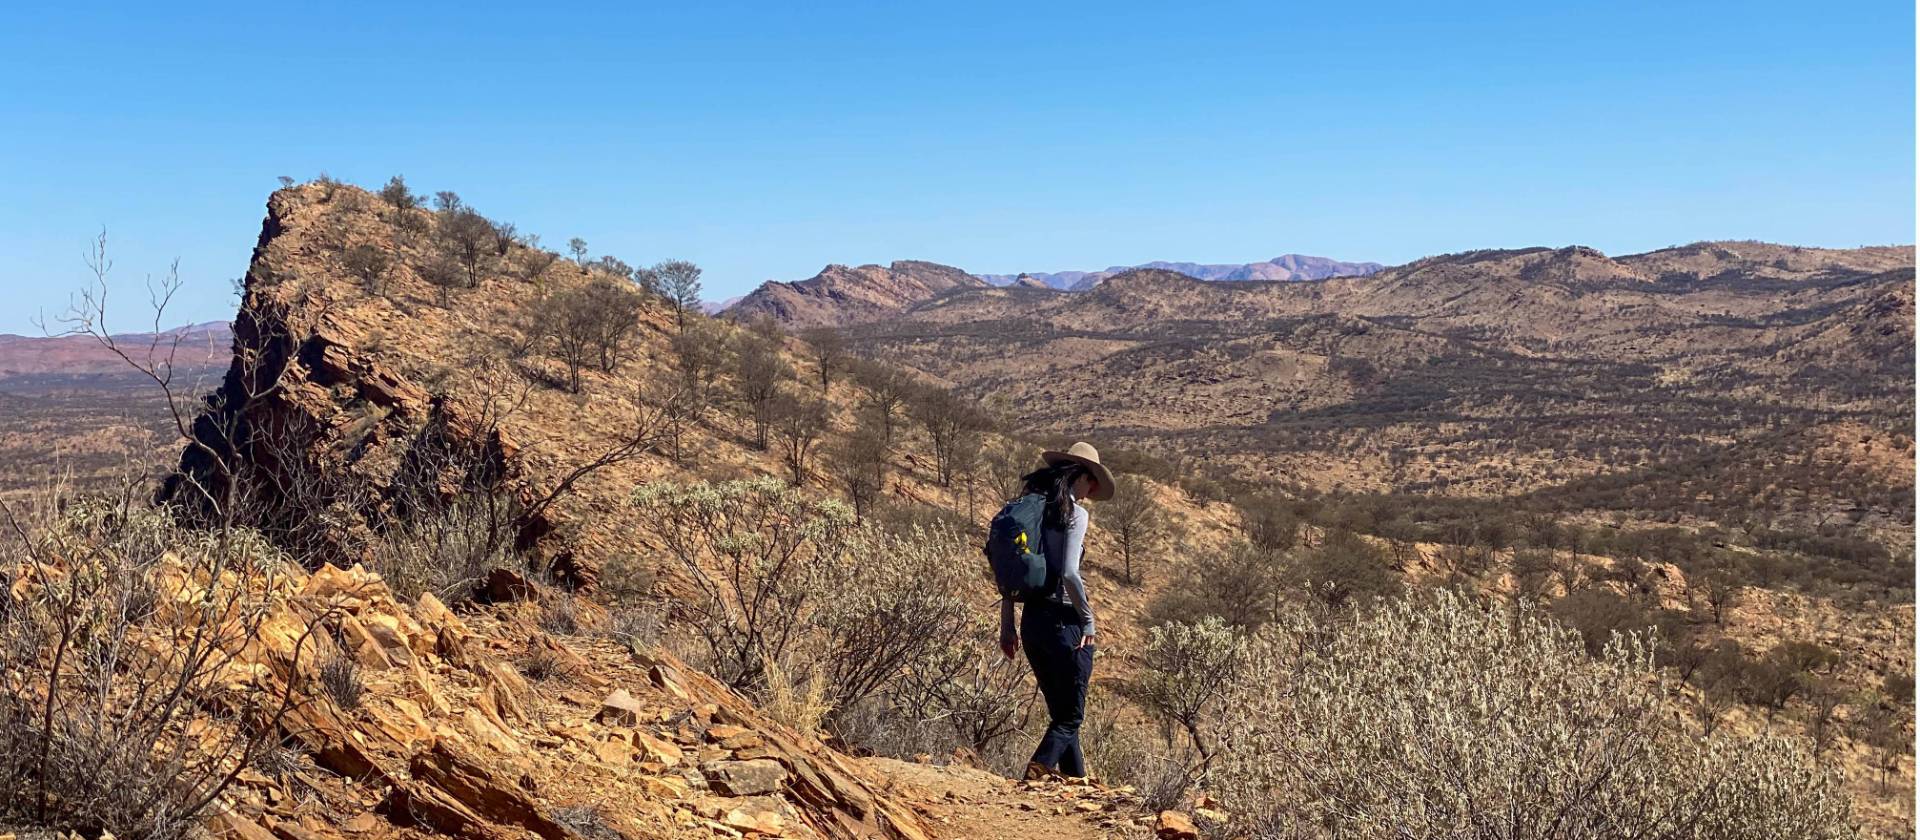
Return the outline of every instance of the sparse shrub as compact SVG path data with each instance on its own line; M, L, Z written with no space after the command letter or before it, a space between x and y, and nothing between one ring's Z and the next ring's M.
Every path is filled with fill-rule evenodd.
M891 447L896 431L904 413L913 382L904 372L894 366L876 362L858 362L853 367L854 378L863 390L859 410L873 416L881 432L881 438L885 446Z
M815 660L823 664L835 708L850 708L887 689L946 645L967 635L970 611L963 595L967 586L978 582L968 572L975 552L958 531L941 528L917 528L893 533L863 528L848 547L848 556L858 561L828 580L815 620L823 642Z
M559 254L537 247L529 247L519 253L519 272L522 278L528 282L535 284L537 295L544 296L546 292L545 275L559 259Z
M408 211L418 208L421 204L420 199L410 190L402 175L396 175L391 177L379 192L380 197L390 205L398 210Z
M1243 542L1230 545L1223 550L1189 553L1174 560L1170 573L1181 582L1163 588L1148 610L1149 624L1162 624L1175 621L1196 622L1210 616L1217 617L1237 628L1256 628L1272 620L1282 610L1287 584L1284 566L1280 558Z
M763 335L747 333L740 336L734 356L736 396L754 429L754 442L756 447L763 450L769 447L769 432L776 416L781 399L780 385L793 377L793 370L778 353L779 345Z
M345 266L348 272L361 282L363 289L370 294L380 294L385 275L391 263L391 259L385 250L373 245L364 244L355 246L347 251L344 258Z
M1561 623L1579 633L1589 654L1600 657L1617 634L1646 634L1655 624L1648 610L1638 601L1601 588L1590 588L1578 591L1554 602L1552 612Z
M1124 582L1137 583L1134 566L1135 557L1156 554L1161 541L1167 536L1169 530L1165 511L1149 493L1145 484L1130 477L1116 476L1117 487L1112 499L1099 504L1098 524L1100 529L1110 534L1120 549Z
M1218 617L1210 616L1191 622L1170 622L1150 629L1140 680L1140 695L1147 706L1167 724L1179 727L1198 756L1202 773L1217 749L1205 727L1240 671L1246 645L1239 634Z
M566 658L556 650L544 644L532 643L517 657L516 664L523 675L538 682L565 676L570 673L571 667Z
M1571 837L1851 838L1848 803L1834 775L1816 766L1796 742L1767 736L1694 738L1666 712L1666 692L1646 637L1618 637L1594 660L1577 632L1549 620L1528 604L1477 603L1444 591L1395 601L1371 613L1350 615L1336 634L1311 615L1289 615L1263 631L1226 706L1223 727L1235 733L1216 762L1211 787L1248 838L1443 838L1475 836L1496 826L1517 836L1560 832Z
M827 455L830 470L853 506L857 521L866 521L884 489L888 459L877 417L863 411L856 416L856 425L848 434L829 444Z
M639 325L639 295L627 284L605 277L595 277L584 283L563 288L544 298L531 301L534 329L551 342L554 355L567 366L569 389L577 393L582 389L581 371L590 365L606 372L615 370L622 358L626 340Z
M803 632L819 592L818 579L840 567L853 530L851 512L835 500L816 501L772 478L711 484L651 484L636 490L633 503L650 516L661 539L699 594L678 604L704 645L710 671L737 689L756 690L763 687L766 662L782 662Z
M831 407L822 399L809 394L790 391L776 401L772 409L773 418L771 424L783 460L789 471L791 482L797 486L805 484L812 471L813 451L820 438L828 430Z
M647 271L657 285L657 292L674 307L677 328L684 331L690 313L697 313L700 303L702 270L692 262L676 259L659 262Z
M550 635L565 636L581 635L586 629L581 609L571 593L557 590L545 590L541 599L538 623L541 629Z
M318 679L323 692L339 709L351 711L360 707L366 690L357 662L347 655L336 654L325 659L318 668Z
M991 653L998 630L996 621L982 618L965 631L946 638L930 654L912 665L887 697L889 713L910 722L922 733L943 732L949 742L965 748L993 766L1004 766L1010 739L1031 729L1035 722L1035 689L1027 663Z
M366 565L381 576L401 601L411 602L429 591L446 604L455 605L472 601L475 587L492 569L517 566L507 534L518 508L506 495L469 490L444 501L425 499L416 501L406 514L384 525L371 548Z
M477 287L483 269L493 256L496 230L492 222L474 210L461 206L456 196L449 205L443 204L437 230L442 242L462 270L467 288Z
M1272 494L1260 494L1247 499L1238 506L1248 541L1255 547L1268 552L1284 552L1292 549L1298 541L1301 524L1300 518L1284 499Z
M664 626L660 613L654 609L631 606L617 606L610 609L606 626L606 633L633 651L641 651L658 645L663 634Z
M624 840L625 835L612 825L598 805L576 803L553 808L550 815L553 821L567 828L575 835L586 840Z
M948 389L934 387L922 389L908 405L908 411L927 433L934 457L935 473L942 487L952 486L953 480L979 451L984 434L991 428L990 420L978 405Z
M696 420L704 415L712 399L715 380L728 361L728 348L723 334L718 326L705 319L697 319L670 338L670 346L692 419Z
M71 497L49 491L4 503L5 535L0 541L0 825L159 840L178 838L196 826L203 811L221 799L235 776L277 745L281 719L298 698L279 692L273 680L233 679L244 667L239 658L274 613L288 561L256 532L219 524L197 531L179 526L167 512L127 502ZM295 656L313 656L313 628L324 616L294 630Z
M1369 604L1379 599L1395 597L1403 590L1402 580L1381 550L1371 543L1350 532L1333 530L1314 548L1297 552L1286 573L1294 582L1296 589L1326 608L1339 609L1352 604Z
M452 289L467 287L467 276L461 266L451 259L444 257L435 257L416 269L421 278L436 289L436 296L440 306L448 305Z
M784 666L774 662L765 663L763 672L765 684L759 695L761 709L771 718L799 732L811 734L817 732L835 707L829 695L829 682L820 659L809 659L806 664Z
M807 329L801 336L813 353L816 370L822 392L827 391L831 386L833 378L846 368L850 359L846 338L839 328L828 326Z
M519 240L516 227L513 223L499 222L492 225L492 239L495 257L506 257L512 248Z

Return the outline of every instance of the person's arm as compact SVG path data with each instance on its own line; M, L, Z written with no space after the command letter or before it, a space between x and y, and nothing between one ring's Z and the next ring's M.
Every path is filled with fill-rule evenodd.
M1015 628L1014 603L1011 597L1003 596L1000 603L1001 610L1000 647L1005 655L1011 658L1018 649L1019 639Z
M1073 518L1067 533L1062 570L1062 582L1077 613L1083 632L1083 637L1091 639L1095 633L1094 617L1080 572L1080 566L1085 535L1088 525L1088 516L1085 509L1076 504L1073 510Z

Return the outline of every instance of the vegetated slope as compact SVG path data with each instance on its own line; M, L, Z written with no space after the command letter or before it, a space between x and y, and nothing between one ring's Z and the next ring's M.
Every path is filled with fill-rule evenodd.
M1841 251L1718 242L1614 259L1586 247L1473 252L1429 258L1367 276L1302 283L1207 283L1159 270L1128 271L1081 295L1013 288L956 290L915 306L900 317L848 329L861 352L901 361L1004 404L1023 427L1057 433L1105 432L1144 450L1185 455L1251 479L1284 481L1310 489L1436 492L1481 496L1536 491L1588 477L1688 461L1770 430L1844 422L1870 429L1897 449L1909 444L1913 399L1912 251L1901 247ZM1815 498L1802 511L1846 503ZM1911 489L1910 468L1894 484ZM1868 506L1897 509L1887 498Z
M639 321L610 372L589 361L577 394L561 361L526 347L528 301L597 282L591 271L509 241L473 280L439 262L439 245L428 240L429 210L393 208L350 186L316 183L275 192L247 277L231 368L182 460L183 473L219 490L223 478L204 453L219 452L244 472L243 495L258 494L258 526L305 558L346 567L372 560L379 532L426 496L450 494L481 473L524 504L511 542L536 568L487 574L479 605L449 616L429 598L413 605L381 596L358 602L372 638L349 634L378 696L364 712L316 717L307 750L340 780L325 809L299 808L268 779L251 785L262 797L227 820L246 832L303 830L295 837L434 832L487 838L537 833L552 840L586 831L556 816L600 808L600 820L631 836L683 836L957 837L963 826L1087 837L1134 826L1138 804L1125 794L1094 790L994 788L1006 801L980 801L981 783L966 776L891 778L805 734L775 725L746 700L659 652L541 631L540 616L574 601L562 589L640 588L668 601L686 593L654 529L627 501L634 488L651 481L737 478L782 472L776 453L754 449L746 420L717 406L683 429L674 459L662 438L584 475L575 472L627 439L658 405L656 386L673 382L674 317L663 300L634 296ZM942 488L924 468L917 437L904 428L886 497L903 503L961 507L973 492ZM828 389L833 436L849 424L853 386L843 381ZM375 280L350 272L346 255L367 245L389 256ZM496 662L530 658L559 675L533 685ZM601 700L619 688L639 699L637 712L603 720ZM347 574L359 589L386 590L359 572L324 571L316 582ZM1136 639L1140 631L1118 614L1110 638ZM998 499L990 490L965 517L978 518ZM176 481L170 498L191 506L195 493ZM992 586L982 577L980 613L987 616ZM695 316L724 337L742 330ZM589 594L578 603L583 616L597 613ZM543 266L530 276L520 272L528 258ZM720 782L738 771L740 790Z
M904 260L886 266L870 265L855 267L831 264L812 278L795 282L769 281L728 308L728 315L743 320L766 316L793 327L835 325L885 316L951 289L981 287L987 283L956 268L928 262Z
M1135 801L1125 796L1063 799L1058 788L1030 791L965 773L851 760L807 735L771 725L764 714L658 653L537 627L568 597L513 574L488 577L483 603L459 613L463 635L427 601L373 600L359 607L372 640L349 636L379 695L371 711L326 722L339 742L355 744L398 785L360 785L357 772L313 776L337 792L316 809L273 781L247 782L260 798L240 803L236 831L255 825L298 840L346 833L419 836L422 824L473 836L507 836L600 805L613 829L632 832L669 824L694 836L775 825L789 835L1094 836L1139 828ZM587 364L577 393L550 349L525 346L527 301L593 283L589 271L561 261L529 275L520 269L535 254L514 242L472 283L447 270L418 227L434 215L382 206L360 190L316 183L275 194L255 257L237 331L237 360L210 422L235 421L258 436L235 451L290 496L269 534L347 565L367 554L369 533L408 500L407 485L464 479L436 457L453 449L478 454L479 468L527 499L538 499L633 428L677 366L671 313L656 299L639 300L639 323L609 372ZM591 615L598 586L640 584L669 599L684 592L667 568L651 580L632 566L661 563L661 535L626 502L630 490L645 481L780 474L775 455L754 449L745 417L718 407L687 427L677 463L660 444L588 475L522 526L517 543L558 584L582 587L581 609ZM1356 352L1374 332L1392 338L1380 359L1418 353L1456 354L1464 367L1532 357L1518 349L1391 324L1275 305L1250 285L1219 296L1178 275L1146 272L1087 295L1100 308L1041 310L1082 332L1064 340L1042 329L1039 345L1101 361L1106 340L1145 350L1208 329L1252 341L1276 332L1223 326L1251 306L1285 329L1287 351L1259 364L1303 364L1330 346ZM1719 632L1754 649L1809 636L1851 654L1838 674L1851 687L1910 666L1911 609L1886 605L1853 615L1818 597L1755 590ZM1096 506L1087 575L1104 624L1097 717L1116 714L1119 685L1140 669L1147 606L1181 578L1164 552L1153 555L1139 585L1121 585L1110 515ZM905 429L883 495L923 512L943 507L976 524L999 499L989 474L943 489L929 467L928 440ZM1175 487L1142 484L1169 511L1178 555L1209 556L1242 531L1240 516L1222 503L1198 503ZM737 762L770 761L781 768L769 793L734 796L700 788ZM520 693L512 674L440 648L450 634L501 659L555 674ZM1442 576L1447 546L1398 543L1396 571L1414 579ZM1115 339L1092 315L1125 325L1128 311L1163 304L1165 295L1191 299L1162 313L1201 312L1206 318L1139 323ZM841 380L827 389L832 439L847 434L858 387ZM1022 289L954 293L927 303L924 312L1023 293L1044 304L1063 293ZM481 698L502 683L528 707L528 717L494 725ZM393 259L375 285L349 271L346 258L357 246L376 246ZM595 721L601 700L616 687L638 699L637 725ZM1213 373L1176 355L1135 361L1171 381ZM1658 564L1656 603L1692 598L1671 566ZM316 748L320 765L334 771L353 756L328 736ZM1005 385L1049 399L1047 373L1035 373ZM1339 404L1344 392L1315 390L1310 371L1301 398ZM778 358L810 375L815 370L790 341ZM1885 825L1905 819L1895 797L1880 797ZM424 691L412 666L393 665L403 647L430 677ZM1509 553L1499 552L1486 584L1500 589ZM412 803L456 804L421 823ZM1220 406L1251 398L1223 388ZM808 492L839 491L814 475ZM1911 765L1900 765L1893 778L1909 785ZM1032 363L1070 369L1042 353ZM1118 462L1128 457L1092 433Z
M1351 262L1298 254L1287 254L1267 261L1241 264L1207 264L1188 262L1156 261L1133 266L1115 266L1099 271L1032 272L1012 275L975 275L995 286L1010 286L1021 278L1028 278L1043 287L1071 291L1083 291L1098 285L1108 278L1135 269L1157 269L1174 271L1204 280L1217 281L1271 280L1280 281L1317 280L1338 276L1365 275L1379 271L1386 266L1371 262Z

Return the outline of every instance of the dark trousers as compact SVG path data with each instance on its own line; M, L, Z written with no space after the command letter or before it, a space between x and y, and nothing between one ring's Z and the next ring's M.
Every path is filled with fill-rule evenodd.
M1068 776L1086 776L1079 736L1094 657L1094 645L1077 648L1082 632L1073 610L1041 602L1026 605L1022 618L1022 633L1026 655L1047 705L1050 723L1030 761Z

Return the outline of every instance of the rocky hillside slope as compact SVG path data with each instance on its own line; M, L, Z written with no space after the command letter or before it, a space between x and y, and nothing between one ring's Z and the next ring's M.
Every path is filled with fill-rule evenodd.
M330 642L368 673L369 697L358 707L320 704L303 712L289 768L247 775L223 827L253 840L330 840L337 837L683 837L1145 837L1157 827L1134 793L1095 786L1017 785L975 769L862 758L797 731L660 649L603 635L552 631L553 616L575 608L590 623L615 590L638 588L668 603L684 594L655 529L627 500L643 482L782 474L777 455L751 446L751 428L729 407L688 426L678 460L656 445L566 483L650 413L676 362L674 318L660 301L642 301L638 325L611 371L589 364L577 393L550 352L528 352L525 302L590 283L589 271L560 260L529 276L516 268L533 253L510 242L475 282L448 281L435 246L416 232L431 213L390 207L353 188L313 184L283 190L271 197L235 331L233 365L200 430L203 444L232 456L274 492L261 523L275 539L337 565L290 581L281 628L294 628L318 606L347 612ZM1126 275L1077 298L1093 308L1055 307L1063 293L1040 289L972 289L942 296L910 314L936 345L950 346L970 306L1001 305L1022 294L1052 321L1032 327L1034 346L1054 353L1024 361L1063 377L1074 367L1214 329L1311 378L1314 354L1390 338L1398 356L1458 354L1463 339L1356 316L1268 317L1231 332L1232 315L1274 305L1258 283L1223 286L1149 270ZM486 577L478 601L450 611L432 597L396 598L390 584L365 572L374 530L423 491L454 494L475 472L531 503L569 487L516 525L515 543L538 567ZM1829 597L1757 588L1708 632L1756 651L1807 638L1846 654L1835 675L1852 692L1911 668L1911 604L1844 605ZM1149 609L1178 578L1156 564L1139 583L1121 583L1111 519L1096 506L1087 573L1105 637L1096 682L1103 717L1140 723L1122 697L1141 666ZM939 487L920 433L906 429L883 493L888 500L980 521L996 499ZM1169 515L1171 539L1189 554L1214 554L1245 525L1232 506L1143 480ZM1861 331L1826 322L1795 345L1827 365L1856 338L1900 334L1901 277L1831 311L1878 318ZM1838 426L1781 445L1816 447L1821 461L1868 462L1890 481L1911 480L1911 456L1867 426ZM1216 377L1187 410L1244 399L1221 364L1134 355L1136 376ZM1895 763L1891 796L1861 775L1854 790L1876 826L1910 833L1911 763ZM1411 580L1443 580L1458 546L1395 543L1395 569ZM1654 559L1643 565L1652 603L1698 614L1694 590L1677 566ZM858 394L844 379L825 389L831 441L845 440ZM276 679L294 670L280 633L248 660ZM360 246L376 247L392 259L373 286L347 259ZM777 359L811 375L814 359L788 339ZM1485 582L1496 593L1516 585L1503 551ZM1685 475L1632 483L1697 493ZM1745 457L1708 465L1756 482ZM1736 709L1731 726L1789 725ZM1843 741L1845 760L1866 766L1868 746ZM1285 341L1262 344L1262 329L1291 322ZM1629 558L1588 557L1597 569L1629 567ZM1553 263L1561 255L1528 253L1505 258ZM1518 341L1496 359L1531 358ZM839 492L816 477L809 492ZM697 322L738 338L734 326ZM187 472L209 475L191 454ZM1329 456L1330 472L1355 466Z
M626 499L647 481L777 474L776 454L754 449L740 420L718 411L685 433L678 463L655 445L567 484L572 475L628 435L650 407L647 388L667 378L674 315L658 300L646 301L624 365L584 371L583 393L569 393L552 359L513 351L535 281L503 271L451 288L429 282L434 250L406 233L410 214L350 188L307 185L274 193L247 278L228 374L182 463L182 475L219 485L204 451L221 452L263 496L258 520L276 540L332 564L294 582L283 624L292 628L321 604L347 609L338 642L370 675L367 702L356 710L316 705L299 713L300 748L318 769L303 777L249 776L225 827L252 840L449 835L473 838L721 837L950 838L982 836L1144 837L1152 819L1129 791L1082 785L1019 785L963 767L925 768L855 758L775 722L744 698L655 648L542 630L542 616L573 603L590 615L600 608L565 591L642 586L669 600L680 587L655 535ZM429 595L408 603L364 568L378 523L418 493L424 463L436 492L455 492L466 468L488 471L524 503L568 489L518 525L514 543L541 568L487 577L478 603L455 614ZM960 504L926 474L918 456L903 453L887 494L908 501ZM376 294L347 269L344 254L370 244L392 256ZM586 269L559 260L538 278L549 293L590 280ZM292 670L288 631L258 653L260 666L275 674ZM479 460L457 469L432 457L467 452ZM1139 630L1122 619L1111 632L1115 641L1138 639ZM838 414L854 403L842 382L832 399ZM500 265L511 265L524 246L509 245ZM177 483L172 498L193 498Z
M950 290L983 287L987 283L956 268L922 261L896 261L887 266L871 265L852 267L831 264L814 277L792 283L769 281L728 308L728 316L745 321L767 316L790 327L837 325L885 317Z
M1151 269L1126 272L1081 295L1020 287L965 290L919 304L895 318L849 329L856 347L1007 402L1024 428L1064 434L1100 433L1146 450L1187 455L1254 480L1280 480L1319 490L1441 492L1477 496L1537 491L1593 476L1700 458L1779 428L1861 423L1894 449L1909 448L1913 398L1913 251L1902 247L1837 251L1746 243L1706 243L1615 259L1588 248L1474 252L1430 258L1374 274L1308 283L1207 283L1178 273ZM1913 485L1910 469L1880 496L1800 499L1776 510L1808 522L1858 507L1898 518Z

